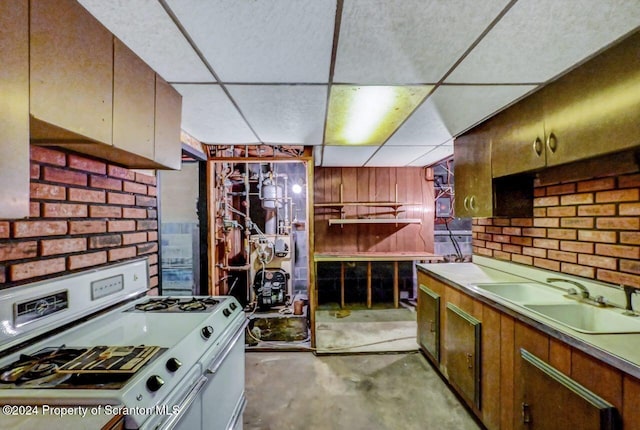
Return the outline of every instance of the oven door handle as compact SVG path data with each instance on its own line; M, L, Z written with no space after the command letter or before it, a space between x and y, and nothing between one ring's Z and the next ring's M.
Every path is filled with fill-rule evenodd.
M174 428L179 421L183 414L188 410L191 405L198 397L208 380L207 376L201 376L187 395L183 400L178 407L178 412L174 414L167 420L160 425L156 430L170 430Z
M211 363L207 366L206 373L209 374L214 374L217 372L224 361L231 352L234 347L241 337L245 329L249 323L249 320L245 320L235 333L231 336L231 340L222 353Z

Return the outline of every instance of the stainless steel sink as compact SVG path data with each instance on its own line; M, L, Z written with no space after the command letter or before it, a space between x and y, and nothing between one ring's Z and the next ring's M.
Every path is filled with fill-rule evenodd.
M537 283L526 283L509 282L505 283L486 283L476 284L471 287L488 292L494 295L518 304L527 303L544 303L564 301L564 291Z
M611 308L602 308L589 304L577 303L533 304L524 304L524 307L532 311L573 329L582 333L595 334L640 333L640 318L631 316L623 315L619 310L615 310Z

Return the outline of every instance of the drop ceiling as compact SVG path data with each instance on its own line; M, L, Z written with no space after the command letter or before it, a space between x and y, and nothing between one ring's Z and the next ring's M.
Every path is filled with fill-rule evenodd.
M78 0L89 11L183 95L182 129L203 143L219 145L313 145L316 166L422 166L432 164L453 154L453 138L542 86L639 28L640 10L637 0L392 0ZM355 92L367 87L389 87L420 95L381 137L355 146L335 136L336 113L342 111L338 97L348 87Z

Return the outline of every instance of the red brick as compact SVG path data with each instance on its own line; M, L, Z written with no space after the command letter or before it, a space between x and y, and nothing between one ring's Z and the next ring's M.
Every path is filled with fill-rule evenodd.
M532 246L533 240L531 237L511 237L510 242L511 243L516 245L527 246Z
M640 276L612 271L600 269L597 272L597 279L602 281L607 282L618 285L632 286L640 289Z
M537 237L546 237L546 229L544 228L523 228L523 234L524 236Z
M33 181L30 185L30 199L66 200L66 191L65 187L54 185L38 183L33 183Z
M533 203L534 207L559 206L559 200L558 196L552 196L550 197L542 197L534 198L534 199Z
M65 258L56 258L54 259L47 259L11 265L9 268L10 280L13 281L18 281L47 275L62 272L65 270Z
M157 254L153 254L148 257L148 261L150 265L153 264L157 264L158 262L158 256Z
M517 245L513 245L505 244L502 246L502 250L513 254L521 254L522 252L522 247ZM151 233L148 234L151 235Z
M594 251L594 243L587 242L567 241L560 241L560 249L564 251L569 251L588 254L592 254Z
M590 266L608 269L616 269L617 265L617 261L615 258L598 256L594 255L580 254L578 256L578 263L584 266Z
M548 229L547 234L548 238L558 239L571 240L575 240L577 236L577 231L573 229Z
M152 186L148 186L147 189L147 195L152 196L157 196L157 188Z
M89 190L85 189L69 188L69 200L72 201L88 202L99 203L105 203L105 191Z
M501 243L510 243L510 236L506 235L493 235L493 241Z
M493 225L493 219L491 218L477 218L473 220L478 224L476 225L482 225L489 226Z
M71 218L76 217L87 218L87 205L75 204L53 203L43 203L43 217L53 217L60 218L58 217Z
M640 245L640 232L620 232L620 243L625 244L629 244Z
M596 193L596 202L600 203L613 202L632 201L636 201L640 198L639 189L624 189L622 190L602 191Z
M510 224L510 219L506 218L494 218L493 221L493 225L495 226L499 226L503 227L511 225Z
M152 175L144 174L139 172L135 172L135 181L141 183L154 186L156 185L156 176Z
M73 270L82 268L87 267L99 265L107 262L107 254L104 250L99 252L97 252L86 254L81 254L68 257L68 270Z
M555 250L548 250L548 258L553 260L557 260L570 263L577 263L577 254L572 252L559 251Z
M488 241L492 241L493 239L493 235L484 233L476 233L476 237L479 239Z
M473 238L472 239L472 245L477 247L484 248L486 247L486 243L484 240L480 240Z
M135 221L131 220L111 220L107 222L107 228L109 232L133 231L136 230L136 226Z
M0 221L0 238L9 238L10 234L10 223L6 221Z
M640 215L640 203L624 203L619 205L619 213L621 216L628 215Z
M475 232L485 232L486 228L485 226L473 225L472 226L472 231Z
M590 217L571 217L569 218L561 218L561 227L566 228L594 228L594 219Z
M534 189L533 196L536 197L544 197L546 194L546 188L537 186L534 185Z
M146 242L147 240L147 233L145 232L142 232L138 233L124 234L122 238L122 244L124 245L128 245L130 244Z
M559 249L559 241L555 239L542 239L537 238L533 239L533 247L537 248L552 249L556 250Z
M0 266L0 284L4 284L6 281L6 271L4 266Z
M497 250L501 250L502 249L502 245L500 243L492 242L487 242L485 246L486 246L486 248Z
M581 204L581 205L593 203L593 193L580 193L582 194L577 194L565 195L561 197L561 205L565 206L568 205L576 205Z
M598 218L596 221L596 225L598 229L609 229L632 230L636 230L640 229L640 218L630 217L612 217L610 218Z
M640 261L634 260L620 260L619 265L620 263L620 271L630 273L640 274Z
M109 204L128 205L135 205L135 196L130 194L117 193L110 192L108 195L107 200Z
M575 183L568 183L564 184L549 186L547 188L546 193L548 196L566 194L574 193L576 189Z
M69 167L79 170L100 174L106 174L106 164L100 161L90 159L86 158L73 154L69 154L68 159Z
M158 224L156 220L138 220L137 223L137 230L157 230L158 228Z
M541 249L532 247L523 247L523 255L529 255L529 256L545 258L547 254L547 252L545 249Z
M108 165L107 172L109 176L132 181L135 180L135 173L132 171L122 167L112 165Z
M41 255L45 256L59 254L71 253L83 251L87 249L86 238L64 238L66 239L46 240L42 241L40 245Z
M39 218L41 217L40 204L39 202L35 202L31 201L30 204L29 217L32 218Z
M581 241L595 242L606 243L616 243L616 232L606 231L578 230L578 240Z
M113 247L122 245L122 237L118 234L111 234L113 235L95 236L89 238L89 248L93 249L98 248Z
M31 163L33 164L30 165L30 178L33 179L39 179L40 177L40 165Z
M147 210L143 209L133 208L122 208L122 214L123 218L147 218Z
M497 259L509 261L511 260L511 254L510 254L506 252L495 250L493 254L493 257Z
M543 259L541 258L534 258L534 266L554 271L559 271L560 269L560 263L556 261Z
M560 206L556 207L551 207L547 208L547 215L551 217L572 217L576 215L576 206Z
M154 265L149 267L149 274L150 276L154 276L158 274L158 266L156 265Z
M158 285L158 277L156 276L154 277L150 277L150 289L148 292L148 294L152 296L157 295L158 295L158 291L155 287L159 286Z
M83 186L87 186L87 174L79 172L71 171L63 169L51 167L44 167L44 172L43 176L44 180L53 182L69 184Z
M28 242L0 243L0 261L15 260L36 257L37 255L37 241L26 241Z
M522 229L518 227L507 227L503 228L503 234L515 236L520 236L522 233Z
M618 179L618 183L620 188L639 187L640 187L640 174L632 174L634 175L630 175L620 176Z
M493 255L493 251L489 249L483 248L477 248L473 250L473 254L490 257L494 256Z
M542 207L538 208L533 208L533 217L536 218L542 218L547 216L547 208L545 207Z
M529 256L515 254L513 255L512 256L512 261L518 263L522 264L531 265L533 264L533 258Z
M141 206L156 207L157 205L157 201L155 197L139 196L135 196L135 205L137 206Z
M595 268L582 266L580 265L563 262L561 265L561 272L572 275L579 276L587 278L595 278Z
M32 161L60 166L66 166L66 157L64 153L49 148L33 145L30 148L30 157Z
M123 183L123 191L132 193L141 194L146 194L147 190L147 186L145 185L132 182L128 182L126 181L124 182Z
M112 178L92 175L89 178L91 188L92 187L120 191L122 190L122 180Z
M130 247L113 249L108 251L108 257L109 261L121 260L123 259L135 257L137 254L137 250L135 246Z
M559 218L535 218L534 221L534 227L559 227Z
M599 179L580 182L578 183L577 188L578 192L599 191L606 190L610 190L614 188L615 184L615 178L611 177Z
M67 221L16 221L14 224L14 237L18 238L25 237L51 236L58 235L63 235L67 233Z
M110 206L89 206L89 216L92 218L122 218L122 210L120 207Z
M617 245L601 244L597 243L596 246L595 253L599 255L604 255L609 256L626 258L631 259L640 259L640 247L625 245Z
M156 231L152 231L147 233L147 240L150 241L157 241L158 239L158 232Z
M151 243L141 244L136 245L138 250L138 255L140 255L148 253L156 253L158 250L158 245L155 241Z
M578 206L578 216L610 216L615 215L616 209L614 204L603 204L599 205Z
M69 221L69 234L80 234L97 233L101 233L106 232L106 221Z

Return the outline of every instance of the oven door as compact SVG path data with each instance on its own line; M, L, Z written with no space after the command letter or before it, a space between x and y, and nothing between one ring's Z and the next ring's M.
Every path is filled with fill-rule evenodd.
M244 394L245 380L244 331L249 321L244 320L238 328L225 341L224 349L206 366L205 373L209 379L203 391L202 398L203 406L203 423L206 423L208 429L215 430L242 429L242 414L245 402Z

